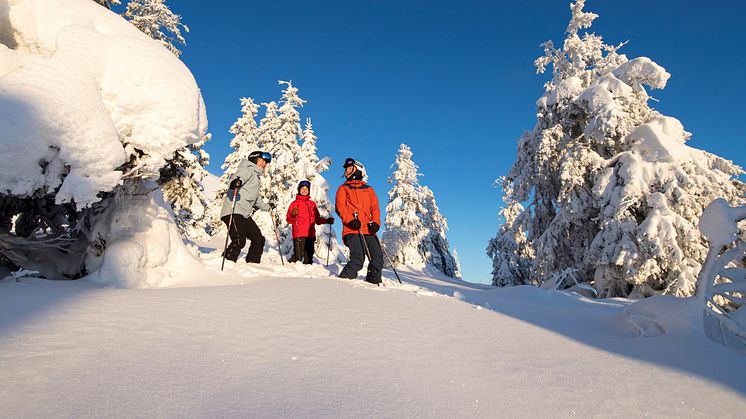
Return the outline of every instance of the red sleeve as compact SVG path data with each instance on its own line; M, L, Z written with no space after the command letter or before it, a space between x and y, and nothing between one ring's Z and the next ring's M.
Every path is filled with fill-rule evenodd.
M380 213L379 204L377 196L373 188L370 188L371 194L371 201L372 205L371 212L371 217L372 221L381 226Z
M320 225L326 224L326 219L321 217L320 213L316 204L314 202L313 211L315 220L315 224Z
M290 205L287 211L286 218L287 223L292 224L294 220L291 214L292 209L297 206L296 203L296 201L293 201Z

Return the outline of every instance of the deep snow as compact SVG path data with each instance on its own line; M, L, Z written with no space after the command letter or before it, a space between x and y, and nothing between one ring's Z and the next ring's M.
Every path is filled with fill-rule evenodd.
M385 288L328 276L340 267L230 264L219 274L219 253L202 254L203 270L187 275L179 288L143 289L110 289L85 281L58 282L28 279L0 283L0 417L212 416L253 417L337 417L341 416L396 417L602 416L739 417L746 409L746 357L711 342L694 326L702 314L690 300L668 298L636 307L628 299L588 300L576 294L544 291L533 287L496 288L430 277L418 272L402 272L405 285L398 285L387 270ZM629 319L652 318L663 334L641 338Z

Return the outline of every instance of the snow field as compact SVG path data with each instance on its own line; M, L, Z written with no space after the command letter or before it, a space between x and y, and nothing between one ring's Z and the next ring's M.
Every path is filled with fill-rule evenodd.
M415 272L401 272L406 286L388 281L387 288L371 286L360 280L330 279L321 266L250 266L240 262L214 278L207 268L186 287L162 289L109 289L86 281L60 282L33 280L0 283L0 366L2 416L23 417L73 416L80 417L126 416L311 417L396 417L597 416L737 417L746 407L746 385L741 376L746 359L706 339L699 330L690 330L692 308L671 297L663 312L648 304L667 333L642 339L624 319L634 306L628 299L590 300L565 292L548 293L533 287L494 288L434 278ZM666 395L649 403L651 388L666 388Z

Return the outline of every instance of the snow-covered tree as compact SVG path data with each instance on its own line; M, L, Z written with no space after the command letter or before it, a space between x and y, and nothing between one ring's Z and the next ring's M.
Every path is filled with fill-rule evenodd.
M723 199L719 198L706 207L700 219L698 227L709 243L709 253L698 277L697 294L702 304L703 314L703 326L706 336L726 346L731 346L742 352L746 351L746 206L732 207Z
M280 85L287 86L282 92L281 104L275 118L270 119L268 106L268 118L262 121L260 129L263 150L270 152L272 156L272 163L265 168L265 173L262 184L262 196L276 205L275 222L278 228L281 252L284 256L292 254L292 230L285 222L282 211L287 208L294 199L297 192L297 184L300 180L296 170L301 152L301 146L299 141L301 133L300 115L298 109L303 106L304 100L298 96L298 89L287 81L279 81Z
M189 145L176 151L173 158L167 161L167 165L161 169L159 183L165 199L171 206L174 211L178 227L184 236L191 239L205 238L210 218L208 211L208 201L205 196L202 182L208 172L203 167L209 164L209 154L202 148L211 138L211 134L207 133L200 142Z
M732 203L743 202L744 184L733 178L743 171L731 162L709 153L686 146L684 142L690 137L678 120L660 114L648 105L649 96L644 86L654 89L664 88L669 75L662 67L645 57L629 60L595 34L579 32L590 27L597 15L583 11L584 0L571 4L572 16L562 48L555 48L551 42L544 43L545 55L536 60L537 71L543 73L548 66L552 66L553 78L545 84L545 93L537 102L537 123L532 131L524 134L519 141L517 161L503 181L507 211L502 213L507 221L487 248L493 260L493 283L504 285L551 281L559 286L591 281L600 296L644 296L661 293L683 296L692 294L697 273L706 253L706 244L694 225L705 206L716 197L723 197Z
M386 249L393 265L402 265L425 266L425 257L420 245L428 233L423 226L422 214L426 212L424 207L418 179L418 167L412 160L412 152L407 145L401 144L394 163L391 167L395 167L394 171L388 181L392 186L388 193L389 199L386 209L385 230L382 235L382 244Z
M427 265L434 267L439 271L450 277L460 277L458 265L455 257L450 253L448 241L446 237L446 232L448 228L447 220L440 212L435 200L434 193L426 186L420 186L420 194L423 199L423 206L425 211L422 215L422 225L427 234L421 244Z
M234 151L227 155L221 167L224 171L220 179L220 185L216 191L216 195L209 208L208 212L210 216L209 230L212 235L225 230L225 226L220 219L220 212L224 202L230 181L234 178L240 162L247 159L250 153L260 149L259 142L260 134L256 119L260 106L256 104L252 98L241 98L241 115L232 125L229 130L233 137L230 142L230 146Z
M297 165L297 171L298 181L305 179L311 182L310 196L316 203L322 217L333 217L334 208L329 193L330 185L321 174L328 170L332 160L327 157L319 159L317 155L316 141L318 139L313 130L311 118L307 118L305 127L302 132L302 143ZM345 261L339 248L334 228L330 226L321 226L316 228L317 238L315 245L315 254L321 260L329 259L330 263Z
M392 168L396 167L388 181L393 185L389 192L389 201L386 208L385 230L382 236L382 240L393 265L408 265L418 267L431 266L449 276L456 276L456 263L448 248L448 242L446 238L447 223L445 218L441 215L435 201L434 195L430 189L419 184L418 166L412 161L412 152L407 145L401 144Z
M521 220L526 220L529 213L524 211L524 207L518 202L510 201L500 210L500 217L505 221L499 228L497 236L490 240L487 249L487 254L493 262L492 277L492 284L498 286L521 285L538 285L529 275L534 252L527 239L525 227L521 224ZM498 183L502 184L505 191L510 191L511 185L505 182L505 178L499 178ZM506 200L512 199L512 193L506 193Z
M121 4L120 0L92 0L95 2L107 8L107 9L111 9L113 5L114 6Z
M177 58L149 40L131 25L122 25L121 18L90 1L57 0L44 3L44 7L30 7L28 2L5 2L7 40L14 48L0 49L0 61L18 64L0 67L0 132L0 252L8 263L39 272L47 278L73 278L88 274L105 265L107 274L136 275L146 262L150 268L166 265L182 243L176 228L154 182L176 151L204 138L207 121L202 97L191 73ZM146 248L129 240L143 225L133 225L133 219L114 216L120 209L147 200L148 208L140 207L141 215L166 216L149 221L170 222L174 229L165 229L166 235L150 237L151 242ZM143 254L157 248L166 250L150 260ZM75 102L76 106L61 108L55 105L65 101ZM39 54L56 59L38 61ZM123 43L131 47L125 50L118 48ZM44 27L46 32L40 35L38 27Z
M165 3L165 0L130 0L127 5L124 17L145 34L154 39L160 42L170 51L179 58L181 51L177 48L176 44L186 45L186 41L181 32L182 28L188 34L189 28L181 22L181 16L173 13Z

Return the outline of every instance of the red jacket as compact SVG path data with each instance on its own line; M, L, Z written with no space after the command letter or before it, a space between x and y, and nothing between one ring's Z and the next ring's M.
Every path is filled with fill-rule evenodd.
M348 180L339 187L336 194L336 212L342 220L344 226L343 231L343 236L350 234L358 234L359 230L352 230L347 224L354 219L354 212L358 212L358 218L361 223L361 232L366 235L370 234L367 224L372 221L380 226L381 225L378 199L372 187L360 180Z
M321 217L316 204L308 195L296 195L296 199L290 205L287 212L286 219L292 226L292 236L294 239L307 237L316 238L315 224L325 224L327 219ZM298 208L298 214L294 218L291 214L294 208Z

